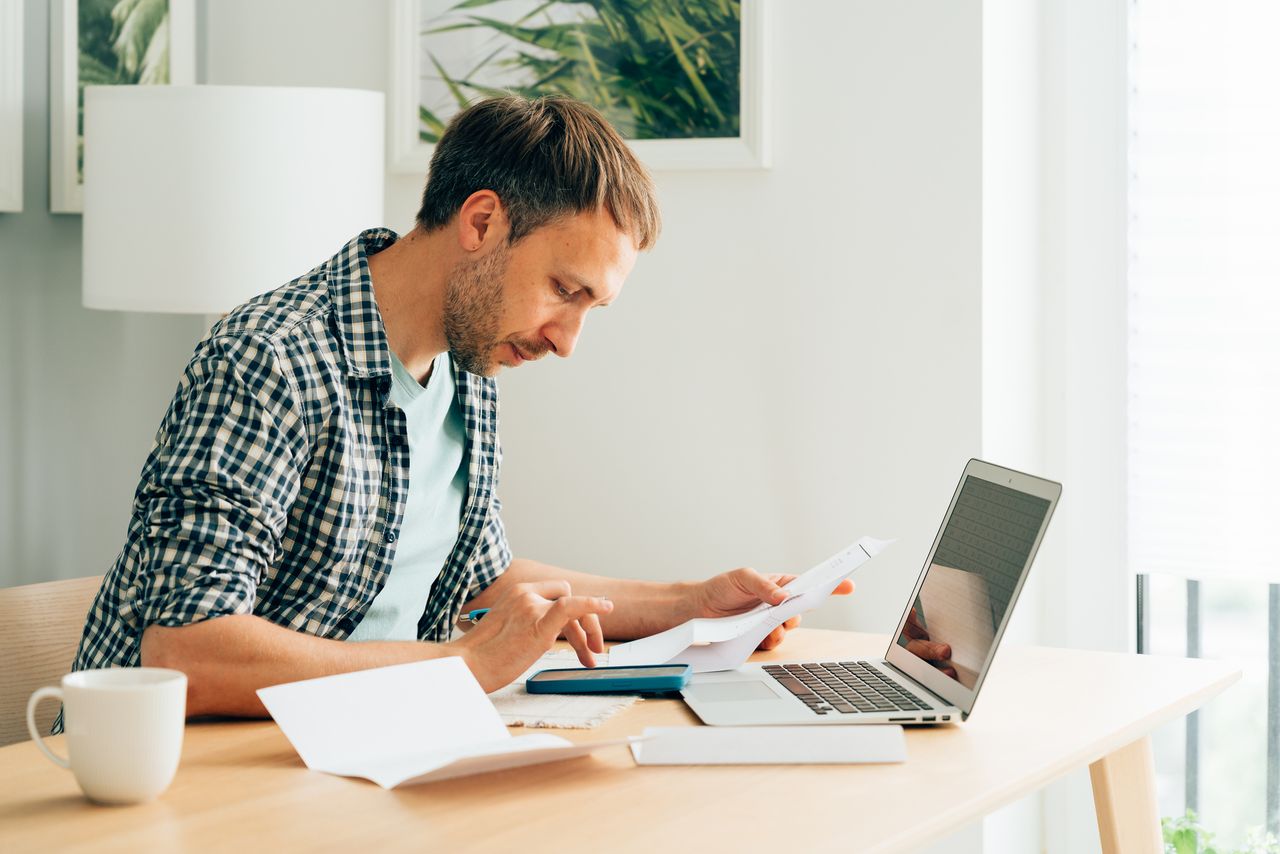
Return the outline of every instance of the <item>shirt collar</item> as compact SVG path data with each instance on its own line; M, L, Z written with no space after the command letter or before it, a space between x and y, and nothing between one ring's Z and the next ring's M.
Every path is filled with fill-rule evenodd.
M330 297L336 309L336 318L350 376L365 377L389 375L391 371L390 352L381 315L376 302L368 265L368 257L388 247L398 239L398 235L389 229L378 228L362 231L329 261L328 282Z

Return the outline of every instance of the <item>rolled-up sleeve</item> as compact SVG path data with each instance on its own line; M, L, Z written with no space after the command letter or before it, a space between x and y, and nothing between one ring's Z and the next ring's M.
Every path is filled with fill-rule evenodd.
M164 421L136 499L143 521L139 566L124 615L141 630L150 625L181 626L223 615L252 613L258 585L266 568L278 558L291 504L297 497L308 452L305 429L295 395L280 367L271 343L251 337L223 336L205 342L190 363Z

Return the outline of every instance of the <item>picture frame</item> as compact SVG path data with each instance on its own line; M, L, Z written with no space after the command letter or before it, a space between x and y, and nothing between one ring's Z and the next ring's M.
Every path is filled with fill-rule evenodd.
M773 0L740 0L738 135L707 138L628 139L628 144L652 171L689 170L764 169L770 166L770 115L771 89L767 72L769 60L769 19ZM392 0L391 58L388 121L388 161L391 172L425 175L435 146L421 138L421 80L432 77L442 81L440 66L429 67L433 60L425 48L421 22L425 10L442 7L463 8L457 3L443 3L438 0ZM529 4L541 10L556 4ZM484 4L472 3L466 11ZM441 85L453 86L449 80Z
M22 212L23 206L23 0L0 0L0 212Z
M80 169L81 153L80 113L82 106L81 83L80 0L52 0L50 15L50 210L56 213L80 213L83 209L83 188ZM167 20L162 25L168 29L168 83L172 85L193 85L195 81L195 0L167 0ZM149 53L141 62L151 58Z

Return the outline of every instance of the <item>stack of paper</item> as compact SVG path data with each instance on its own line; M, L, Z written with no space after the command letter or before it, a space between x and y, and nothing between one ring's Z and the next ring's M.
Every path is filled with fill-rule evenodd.
M627 739L577 744L551 734L512 737L475 678L460 658L453 657L386 667L268 687L256 692L309 769L368 779L386 788L584 756L602 747L627 743Z

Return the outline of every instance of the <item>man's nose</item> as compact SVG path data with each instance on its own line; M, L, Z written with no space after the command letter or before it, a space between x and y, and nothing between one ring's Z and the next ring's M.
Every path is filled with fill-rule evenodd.
M546 335L551 344L554 353L563 358L571 356L582 330L585 318L585 311L575 311L559 319L546 330Z

